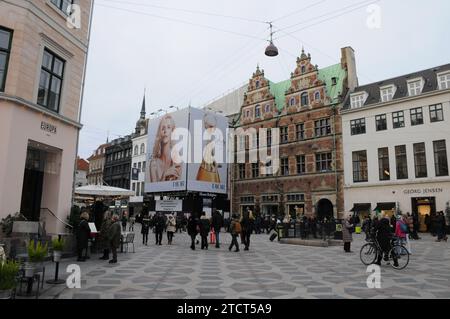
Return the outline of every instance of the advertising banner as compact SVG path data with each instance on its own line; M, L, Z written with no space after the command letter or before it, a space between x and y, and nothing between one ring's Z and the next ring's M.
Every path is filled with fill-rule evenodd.
M156 204L155 209L156 211L167 212L181 212L182 210L182 200L156 200Z

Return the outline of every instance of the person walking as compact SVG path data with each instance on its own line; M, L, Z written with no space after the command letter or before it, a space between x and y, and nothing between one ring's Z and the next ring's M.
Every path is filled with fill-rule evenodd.
M210 231L210 222L205 212L202 212L202 214L200 220L200 225L201 245L201 249L208 249L208 235Z
M187 226L187 230L188 234L191 238L191 244L190 248L193 250L195 250L195 243L196 237L199 232L199 228L200 228L198 219L196 217L194 213L191 213L191 214L188 219Z
M436 241L439 242L440 242L443 240L447 242L448 238L446 234L446 222L445 217L443 212L441 211L442 212L438 212L436 218L436 230L437 236L438 236Z
M219 211L215 210L214 210L211 221L212 227L214 231L215 235L216 242L215 245L216 248L220 248L220 234L221 230L224 225L224 220L222 215Z
M136 220L137 219L133 216L130 216L129 220L130 224L129 229L130 233L132 230L134 233L134 227Z
M172 243L173 238L174 234L176 231L176 225L177 225L175 217L172 214L168 216L167 223L167 231L168 245L171 245Z
M148 216L144 216L146 217L143 217L141 224L142 225L141 230L143 245L148 245L148 236L150 228L150 220Z
M248 252L250 244L250 239L253 228L254 218L252 211L250 209L246 209L248 210L244 211L241 217L240 222L245 246L244 250Z
M365 239L367 242L370 238L371 224L371 219L367 216L364 220L362 224L362 230L364 231L365 235Z
M125 212L123 212L121 221L123 232L126 232L127 220L127 213Z
M77 251L78 257L77 261L80 262L85 262L86 258L83 254L84 250L89 248L88 247L88 243L90 235L90 228L88 223L89 217L89 216L88 212L83 212L80 216L80 222L78 226L76 235L77 241Z
M109 229L109 238L110 248L112 252L112 259L108 262L112 264L117 262L117 249L118 249L120 245L121 233L121 226L119 222L119 216L117 215L113 215L112 219L112 223Z
M352 253L351 249L352 235L352 230L354 226L354 225L350 223L352 216L350 213L344 221L343 220L342 230L344 246L344 251L347 253Z
M407 238L409 230L408 221L408 216L405 214L400 217L399 218L396 224L395 231L395 236L398 238L399 244L407 246ZM411 253L410 249L407 247L408 252Z
M103 250L103 256L99 259L102 260L109 260L110 247L108 238L109 230L112 224L111 216L111 212L107 210L104 214L103 222L102 222L99 234L99 239L98 237L99 244L99 248Z
M231 243L229 247L229 251L231 251L234 246L235 248L235 252L239 252L239 244L237 239L241 231L241 226L239 222L239 219L237 214L233 214L232 219L230 225L230 231L232 238L232 239Z
M431 215L427 214L426 213L424 221L426 228L426 232L429 233L431 228L431 225L430 216Z
M155 235L156 242L154 243L157 245L162 245L162 236L165 226L165 221L163 217L161 212L157 212L153 218L153 223L152 223L154 227Z

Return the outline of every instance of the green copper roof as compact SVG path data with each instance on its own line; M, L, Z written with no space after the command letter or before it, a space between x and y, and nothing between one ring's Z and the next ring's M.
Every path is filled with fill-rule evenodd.
M291 84L291 80L286 80L278 83L274 83L270 81L269 82L270 92L275 98L275 103L277 107L278 110L282 110L284 106L285 102L285 92L290 88Z
M343 92L343 84L346 77L346 72L344 68L343 70L340 63L319 70L319 80L325 82L327 94L331 98L332 103L337 102L339 94ZM275 102L278 110L282 110L285 105L285 95L286 91L290 88L291 84L291 80L286 80L281 82L276 83L269 81L270 85L270 92L275 98ZM332 79L334 76L336 79L336 85L332 85Z
M326 83L326 88L327 94L330 98L332 103L338 102L339 93L343 93L343 87L344 81L347 75L346 70L342 68L340 63L339 63L319 70L319 80L320 80ZM336 80L336 85L332 85L332 77L336 77L337 81Z

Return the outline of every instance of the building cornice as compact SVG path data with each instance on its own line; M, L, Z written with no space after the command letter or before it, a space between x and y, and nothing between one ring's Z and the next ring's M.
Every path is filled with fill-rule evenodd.
M28 101L22 98L15 96L11 96L0 92L0 101L3 100L8 101L27 107L32 110L39 113L43 114L60 121L68 125L73 126L78 129L80 129L84 126L80 123L72 120L64 116L51 111L37 104Z
M443 183L450 182L450 177L433 177L435 178L422 179L410 180L398 181L394 181L382 183L364 183L348 185L344 185L345 190L346 189L354 189L371 188L384 187L407 186L413 184L430 184Z
M411 96L400 98L387 102L381 102L374 104L369 105L358 108L352 109L341 109L340 115L355 113L370 110L372 110L376 108L384 107L394 105L406 102L418 100L436 96L450 93L450 89L445 89L447 90L438 90L423 94L415 96Z

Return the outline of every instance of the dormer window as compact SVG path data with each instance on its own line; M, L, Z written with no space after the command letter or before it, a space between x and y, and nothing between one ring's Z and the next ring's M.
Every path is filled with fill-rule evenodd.
M360 93L352 94L351 97L351 108L359 108L363 106L364 106L367 96L368 95L364 92Z
M337 85L337 78L336 77L332 77L331 79L332 83L333 86Z
M270 113L270 104L267 104L265 107L265 113Z
M291 106L295 106L295 99L293 96L290 100L289 105Z
M306 67L304 65L301 67L301 71L303 75L306 71Z
M321 95L319 91L318 91L316 92L315 93L314 98L317 102L318 101L321 99Z
M418 79L414 80L408 81L408 86L409 96L416 96L421 94L422 93L423 85L423 80L421 79Z
M444 74L439 74L438 77L439 89L441 90L450 89L450 72L448 72Z
M256 81L255 85L256 87L257 90L260 86L260 81Z
M381 102L387 102L392 101L395 94L396 88L393 84L392 86L388 86L382 87L380 88Z

